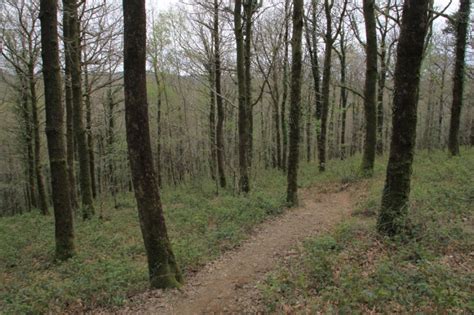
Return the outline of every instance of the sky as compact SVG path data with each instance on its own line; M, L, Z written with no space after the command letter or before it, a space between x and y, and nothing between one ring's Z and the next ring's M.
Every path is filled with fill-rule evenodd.
M149 5L151 5L157 9L158 11L162 11L167 9L171 6L178 3L183 0L148 0ZM442 6L446 6L449 2L449 0L435 0L435 5L440 7ZM459 5L459 0L452 0L452 5L451 3L450 11L453 11L457 9Z

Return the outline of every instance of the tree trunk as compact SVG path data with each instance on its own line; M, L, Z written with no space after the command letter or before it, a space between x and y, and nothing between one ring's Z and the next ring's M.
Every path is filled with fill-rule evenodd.
M138 208L140 224L146 250L148 262L150 282L153 288L167 288L179 286L183 280L171 247L167 232L156 175L153 164L148 116L146 77L146 21L145 0L123 0L124 22L124 72L125 94L125 112L128 149L133 185Z
M377 47L376 25L375 16L375 0L363 0L363 7L367 41L366 50L367 59L366 64L366 76L364 94L365 126L365 139L362 166L362 171L368 175L373 173L375 159L376 147L377 118L376 111L376 97L377 75L377 58L378 60Z
M383 36L381 42L380 67L380 72L378 80L377 105L377 138L376 154L382 155L384 151L383 133L384 123L384 98L385 86L387 74L386 53L385 43L385 39Z
M31 111L28 100L28 89L26 77L21 73L16 73L19 77L21 86L20 89L20 109L22 113L22 117L23 119L25 132L24 133L24 137L26 153L27 174L28 182L28 190L30 202L31 206L36 209L38 208L35 180L35 164L33 136L33 132L34 132L32 124Z
M249 176L249 149L250 147L248 134L250 131L250 126L248 118L247 90L245 67L245 59L244 38L242 26L242 0L235 0L234 19L234 30L236 39L237 59L238 100L238 110L239 114L238 119L239 143L239 170L240 174L239 183L239 187L240 191L246 193L250 191Z
M325 46L325 51L323 73L321 103L321 128L318 140L318 147L319 169L320 172L324 172L326 168L326 144L329 103L331 72L332 48L333 46L332 27L331 8L328 0L326 0L324 5L327 23L326 23Z
M340 156L341 160L344 160L346 157L346 138L345 140L346 134L346 124L348 95L348 91L345 87L346 83L346 72L347 68L346 55L346 48L344 40L345 38L345 33L343 32L341 33L340 48L340 68L341 66L340 72L341 88L340 92L341 112L341 123L340 146L340 151L341 149Z
M77 14L78 4L77 0L63 0L63 4L66 16L68 20L68 28L67 37L64 37L66 58L70 60L71 72L73 107L74 132L77 145L79 164L79 169L82 206L82 213L83 219L89 219L93 216L94 212L92 188L90 170L89 154L83 118L82 74L81 71L81 45L78 12Z
M41 161L41 145L38 107L36 87L36 80L34 72L34 64L30 64L28 68L28 77L30 93L31 102L32 118L32 122L34 141L34 160L36 181L37 185L38 197L38 206L40 210L43 215L48 215L49 211L46 191Z
M251 61L251 52L253 24L253 14L256 4L255 6L256 1L243 1L244 14L245 38L244 43L245 85L245 100L247 109L246 114L247 123L249 127L248 131L246 132L248 148L248 168L250 169L252 165L253 159L253 115L252 92L252 84Z
M66 135L67 167L68 175L71 206L73 210L77 210L78 205L75 170L75 145L74 136L73 105L72 92L71 69L71 65L70 58L65 58L65 72L64 76L65 84L65 97L66 119ZM63 38L69 38L69 20L66 12L63 12Z
M74 255L74 239L73 216L70 200L70 194L67 170L66 155L64 139L64 112L62 100L61 82L58 41L57 26L57 0L40 0L41 40L43 68L46 121L46 131L50 164L55 224L56 254L57 258L63 260L68 258Z
M300 128L301 110L301 89L302 67L302 44L304 0L293 0L293 31L291 44L292 50L291 78L290 97L291 102L290 113L290 133L289 137L290 141L289 148L287 181L288 182L287 193L287 202L292 205L297 204L298 200L297 194L298 182L297 180L299 159Z
M86 124L87 144L89 160L89 168L90 174L92 195L94 199L97 197L96 174L95 167L94 144L94 140L92 132L92 107L91 96L92 92L89 83L89 72L86 64L84 67L84 81L86 93L85 94L86 116Z
M218 174L219 178L219 183L222 188L226 187L225 167L224 166L225 162L224 131L223 129L224 125L224 109L221 82L221 69L220 42L219 19L219 0L214 0L214 27L213 31L214 43L215 83L217 114L216 137L217 161Z
M209 126L209 131L210 153L209 160L210 166L211 178L216 181L216 164L217 160L216 145L216 103L215 94L216 94L214 89L215 85L213 66L208 64L209 70L209 84L211 88L210 91L210 95Z
M465 59L470 11L470 0L461 0L456 23L456 53L453 80L453 98L451 112L451 117L449 135L449 141L448 145L449 151L452 156L456 156L460 154L459 145L459 139L460 119L463 102L465 67Z
M420 74L425 38L428 28L428 7L431 0L408 0L404 2L402 20L397 55L397 61L394 78L395 82L394 88L393 111L392 123L393 128L388 166L380 213L378 218L377 227L380 232L391 236L400 233L404 226L403 220L407 212L410 190L410 185L414 152L416 141L417 109L417 100L420 78Z
M281 121L282 143L282 167L285 172L287 168L288 154L288 138L286 106L288 94L288 68L289 46L289 18L290 4L290 0L285 0L285 22L284 45L283 76L282 81L283 86L281 112L280 117Z

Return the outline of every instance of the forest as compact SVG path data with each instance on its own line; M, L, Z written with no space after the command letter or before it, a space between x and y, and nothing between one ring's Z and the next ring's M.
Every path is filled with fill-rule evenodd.
M474 18L471 0L17 0L0 0L0 314L340 314L474 314Z

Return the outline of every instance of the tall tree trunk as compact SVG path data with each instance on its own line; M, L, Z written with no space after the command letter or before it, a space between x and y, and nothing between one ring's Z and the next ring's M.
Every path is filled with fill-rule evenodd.
M244 15L244 25L245 29L244 50L245 86L245 100L247 109L246 114L247 123L249 127L248 131L246 132L248 148L248 166L250 169L253 161L253 115L252 92L251 56L252 35L253 31L253 14L256 5L256 1L243 1Z
M311 147L312 140L312 136L311 138L312 132L311 133L312 125L312 108L310 104L311 98L309 94L308 98L306 114L306 159L308 163L311 162L312 154L312 145Z
M66 155L64 139L64 112L62 100L61 82L58 41L57 26L57 0L40 0L41 40L43 69L46 121L46 131L50 164L55 224L56 254L57 258L63 260L68 258L74 255L74 239L73 216L70 200L70 194L67 170Z
M470 8L470 0L460 0L460 8L457 16L456 27L456 55L453 79L453 98L451 112L451 117L449 135L449 141L448 145L449 151L452 156L456 156L460 154L459 145L459 139L460 119L463 102L465 67L465 59L467 40L467 36L469 24Z
M91 93L92 95L91 87L89 83L89 73L87 63L84 67L84 80L85 90L86 120L86 124L87 144L89 160L89 169L90 173L91 185L92 194L94 199L97 197L96 174L95 166L94 145L94 138L92 132L92 108Z
M215 86L216 96L217 114L216 137L217 161L218 174L219 178L219 183L222 188L226 187L225 165L224 129L224 107L222 94L221 71L220 37L219 22L219 0L214 0L214 27L213 31L214 43L214 56Z
M183 280L171 247L167 232L156 175L153 164L148 116L146 77L146 21L145 0L123 0L124 22L124 63L125 105L126 126L128 149L133 185L138 208L140 224L147 255L150 281L152 288L166 288L179 286Z
M67 165L71 206L74 211L78 208L78 202L76 185L75 166L75 148L73 112L72 86L71 75L71 65L70 58L65 58L65 71L64 75L65 87L65 97L66 119L66 143ZM68 38L69 26L69 20L66 12L63 12L63 38Z
M420 78L420 73L425 39L428 28L428 9L430 0L408 0L404 2L401 28L397 54L397 61L394 78L395 82L394 89L392 124L393 128L388 166L380 213L378 218L377 227L380 232L391 236L400 233L403 228L403 219L407 212L410 190L410 185L414 152L416 141L417 109L417 100Z
M215 77L213 69L213 65L208 65L209 69L209 83L211 88L210 91L210 95L209 126L209 131L210 153L209 160L210 166L211 178L216 181L216 172L217 170L216 165L217 159L216 144L216 109L215 88L214 90L215 84Z
M21 83L19 99L20 103L20 107L24 124L24 137L26 153L27 174L28 182L28 190L30 202L31 206L36 209L38 208L35 179L35 164L33 136L33 132L34 132L32 124L31 109L29 105L28 90L27 81L25 76L21 73L16 73L20 78L20 85Z
M377 58L378 60L377 47L376 25L375 16L375 0L364 0L363 5L364 17L366 29L366 39L367 37L366 52L367 57L366 66L366 74L364 94L365 128L365 139L362 166L362 171L370 176L373 173L376 150L376 136L377 128L376 101L377 71Z
M291 79L290 102L291 100L290 115L290 137L287 180L288 184L287 191L287 202L292 205L297 204L298 200L297 194L299 154L300 134L301 104L301 89L302 67L302 38L303 28L304 0L293 0L293 31L291 44L292 50Z
M279 86L280 82L278 77L278 73L275 69L272 74L273 80L273 89L274 95L272 95L272 99L273 107L272 105L273 115L273 126L275 130L273 134L274 135L275 147L274 162L275 166L282 170L284 169L282 162L282 152L281 135L280 122L281 124L280 115L280 107L279 103L280 99L279 94Z
M162 124L161 120L162 110L162 90L163 88L161 82L159 73L158 60L157 56L152 56L152 64L154 75L155 82L157 87L157 115L156 119L157 127L156 133L157 141L156 164L158 183L159 187L162 187L162 177L163 179L161 162L162 154Z
M332 49L333 45L332 28L331 7L328 0L326 0L324 5L326 18L325 51L323 71L323 75L321 97L321 128L318 140L318 147L319 169L320 172L324 172L326 168L326 145L328 116L331 73Z
M249 150L250 146L248 133L250 132L250 126L248 118L247 93L245 66L245 59L244 38L242 26L242 0L235 0L234 19L234 30L236 39L237 59L238 100L238 111L239 151L239 170L240 174L239 183L239 190L246 193L250 191L249 174Z
M386 40L388 32L388 15L390 11L391 4L391 0L386 3L385 10L386 17L385 19L385 23L381 31L380 48L380 69L378 79L377 104L377 137L376 153L381 156L384 152L384 97L386 82L388 68L387 53L387 45Z
M283 88L281 106L281 112L280 117L281 121L282 143L282 167L285 172L287 168L288 154L288 135L286 106L288 95L288 69L289 47L289 20L290 4L290 0L285 0L285 22L284 45L283 76L282 80Z
M444 110L444 105L445 99L444 94L446 79L446 63L441 70L441 78L440 91L439 100L438 121L438 143L440 148L444 148L443 130Z
M88 219L92 217L94 213L93 199L88 148L83 118L82 74L81 71L81 50L80 29L78 14L78 4L77 0L63 0L63 4L66 16L68 20L68 28L67 37L64 38L66 57L70 60L71 72L73 107L73 115L75 139L77 143L78 156L79 160L79 168L82 208L82 213L83 219Z
M32 118L32 122L34 142L34 160L36 181L37 185L38 197L38 206L42 214L45 215L49 214L48 204L46 191L42 169L41 158L41 144L39 122L38 104L37 99L36 84L36 80L34 72L34 65L30 64L28 68L28 77L30 93L31 102Z
M346 83L346 70L347 70L345 38L345 31L341 32L340 47L340 68L341 66L340 72L341 88L340 92L341 112L341 123L340 146L340 151L341 149L340 156L341 160L345 160L347 152L346 147L346 122L347 112L348 92L345 87Z

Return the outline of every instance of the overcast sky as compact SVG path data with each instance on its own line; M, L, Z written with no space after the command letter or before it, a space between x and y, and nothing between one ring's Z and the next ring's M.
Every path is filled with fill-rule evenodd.
M183 0L148 0L149 5L151 5L156 8L160 11L168 9L169 7L182 1ZM446 6L449 2L449 0L435 0L435 5L438 6ZM450 9L450 11L457 9L459 5L459 0L453 0Z

